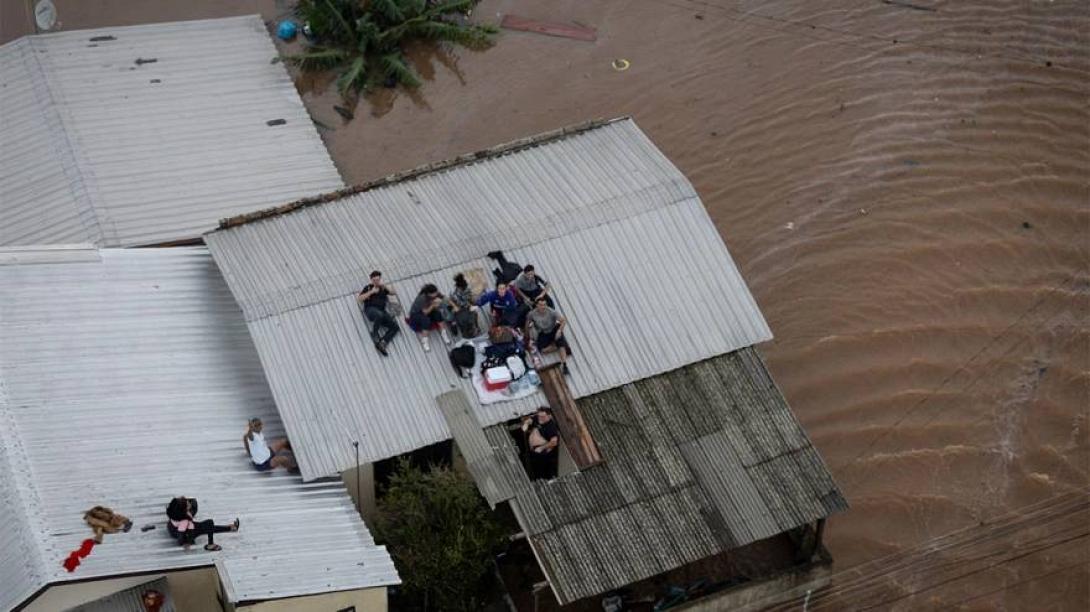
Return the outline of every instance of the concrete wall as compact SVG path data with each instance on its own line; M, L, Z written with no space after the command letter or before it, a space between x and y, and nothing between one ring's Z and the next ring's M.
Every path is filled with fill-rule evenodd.
M237 612L337 612L354 606L356 612L387 612L387 592L384 587L377 588L322 594L305 597L299 597L262 602L250 605L236 607Z
M373 526L377 511L374 472L374 465L369 463L360 465L359 472L359 482L362 493L362 498L356 488L357 478L357 468L351 468L343 472L341 476L350 496L360 509L361 515L368 527Z
M809 590L816 591L828 585L831 581L832 567L830 562L818 561L770 577L760 581L748 583L714 593L698 600L673 608L680 612L711 612L728 610L732 612L755 612L796 597L803 596Z
M167 580L177 612L214 612L221 609L217 598L218 588L218 577L214 568L198 569L130 577L98 580L78 583L57 585L49 588L25 608L25 612L58 612L99 599L117 592L143 584L164 576Z

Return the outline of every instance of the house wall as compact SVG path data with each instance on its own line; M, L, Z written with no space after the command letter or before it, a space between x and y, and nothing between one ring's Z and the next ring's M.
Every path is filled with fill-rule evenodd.
M356 488L357 484L357 468L351 468L341 473L342 480L348 491L349 495L360 510L361 516L369 528L373 526L377 511L374 472L374 464L368 463L359 466L359 482L362 493L362 498Z
M51 587L24 608L24 612L57 612L99 599L120 591L147 583L161 577L166 577L177 612L214 612L221 609L217 596L218 590L218 579L215 569L210 567L183 571L99 580L70 584L63 584Z
M235 607L237 612L336 612L354 608L354 612L387 612L387 590L383 587L375 588L322 594L304 597L298 597L260 602L255 604Z
M831 581L832 570L831 559L826 558L789 570L760 581L745 584L709 595L698 600L675 608L678 612L713 612L727 610L734 612L755 612L785 601L805 595L808 590L815 592L827 586Z

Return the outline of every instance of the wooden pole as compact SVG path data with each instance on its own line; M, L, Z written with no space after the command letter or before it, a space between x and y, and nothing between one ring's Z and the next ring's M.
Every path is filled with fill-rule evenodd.
M542 382L542 387L559 428L562 437L565 442L572 457L579 469L585 469L602 462L601 454L566 383L560 364L556 363L537 370Z

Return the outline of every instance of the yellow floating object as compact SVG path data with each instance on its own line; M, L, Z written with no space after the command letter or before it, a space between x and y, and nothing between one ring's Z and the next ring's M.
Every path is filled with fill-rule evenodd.
M625 59L618 58L612 61L612 67L617 71L623 71L627 70L630 66L630 62Z

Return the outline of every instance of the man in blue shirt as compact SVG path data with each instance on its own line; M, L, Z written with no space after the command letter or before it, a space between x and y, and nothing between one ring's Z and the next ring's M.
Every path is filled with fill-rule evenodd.
M517 327L519 319L519 302L514 292L508 287L507 283L499 282L495 290L484 293L477 301L477 305L481 307L489 305L491 309L492 324Z

